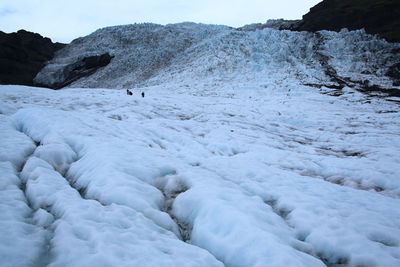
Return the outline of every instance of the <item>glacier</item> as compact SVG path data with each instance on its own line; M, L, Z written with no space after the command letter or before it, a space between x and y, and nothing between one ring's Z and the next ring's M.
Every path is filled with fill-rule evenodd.
M384 92L399 89L385 73L399 59L394 51L400 47L360 31L322 32L315 33L282 31L274 29L237 30L224 26L185 23L165 26L151 24L131 25L106 28L74 41L57 55L36 78L50 83L60 78L63 67L82 57L107 53L114 55L110 64L88 77L80 79L61 90L10 85L0 85L0 200L0 266L400 266L400 138L399 95ZM366 89L375 85L381 89L372 93ZM126 95L126 87L132 88L133 96Z
M183 83L188 80L202 81L211 84L234 80L238 82L268 78L278 84L283 80L292 83L324 86L346 86L370 90L373 85L386 89L398 88L386 74L389 68L400 61L399 44L393 44L366 33L362 30L337 32L321 31L316 33L304 32L295 32L270 28L282 22L272 22L257 30L257 25L236 29L225 26L189 23L171 24L164 26L150 23L108 27L98 30L90 35L75 40L65 48L57 52L54 59L50 61L35 78L36 83L50 87L65 78L65 67L86 57L103 55L107 53L114 57L110 64L88 77L71 83L70 87L114 88L139 87L173 83ZM274 75L279 71L282 75Z

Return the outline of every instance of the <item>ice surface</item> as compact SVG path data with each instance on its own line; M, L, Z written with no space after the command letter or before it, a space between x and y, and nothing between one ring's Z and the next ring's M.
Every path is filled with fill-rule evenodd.
M137 89L146 92L146 97L127 96L123 90L91 89L68 89L57 91L19 86L0 86L2 109L0 129L1 140L0 225L2 266L91 266L101 264L105 266L348 266L398 266L400 262L400 160L400 125L397 103L380 98L371 98L347 87L340 97L323 94L316 88L297 85L277 84L273 81L255 80L251 82L188 86L181 84L149 87Z

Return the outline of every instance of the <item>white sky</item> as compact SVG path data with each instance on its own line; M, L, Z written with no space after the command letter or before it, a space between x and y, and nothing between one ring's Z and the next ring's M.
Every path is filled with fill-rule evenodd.
M99 28L116 25L144 22L151 22L161 24L175 23L187 21L211 24L222 24L237 27L253 23L264 22L269 19L283 18L288 19L300 19L313 6L323 0L185 0L80 0L0 0L0 30L6 32L12 32L23 29L39 33L44 36L49 37L54 41L69 42L78 37L87 35Z

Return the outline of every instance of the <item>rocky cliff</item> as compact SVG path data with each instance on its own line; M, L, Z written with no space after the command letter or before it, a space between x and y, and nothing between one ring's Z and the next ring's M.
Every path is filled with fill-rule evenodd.
M381 37L392 42L400 42L400 0L325 0L310 9L310 12L303 16L303 20L297 30L314 31L324 30L339 31L343 28L354 30L364 28L367 33L372 34L377 34Z
M29 32L24 30L17 31L19 32L7 34L1 31L0 32L0 84L10 84L33 85L33 79L36 75L44 66L46 62L53 58L55 52L65 46L65 44L57 43L53 43L49 38L45 38L36 33Z

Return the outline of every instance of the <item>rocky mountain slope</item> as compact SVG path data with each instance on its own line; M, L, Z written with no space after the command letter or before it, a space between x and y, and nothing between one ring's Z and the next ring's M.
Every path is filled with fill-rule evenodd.
M12 84L33 85L33 79L36 75L44 66L46 62L52 58L55 52L65 46L65 44L57 43L53 43L49 38L45 38L38 34L21 30L17 32L8 34L0 31L0 84Z
M325 0L310 9L309 13L303 16L303 20L297 30L314 31L325 30L340 31L343 27L352 30L364 28L367 33L374 34L378 34L389 41L400 42L400 1L396 0Z

